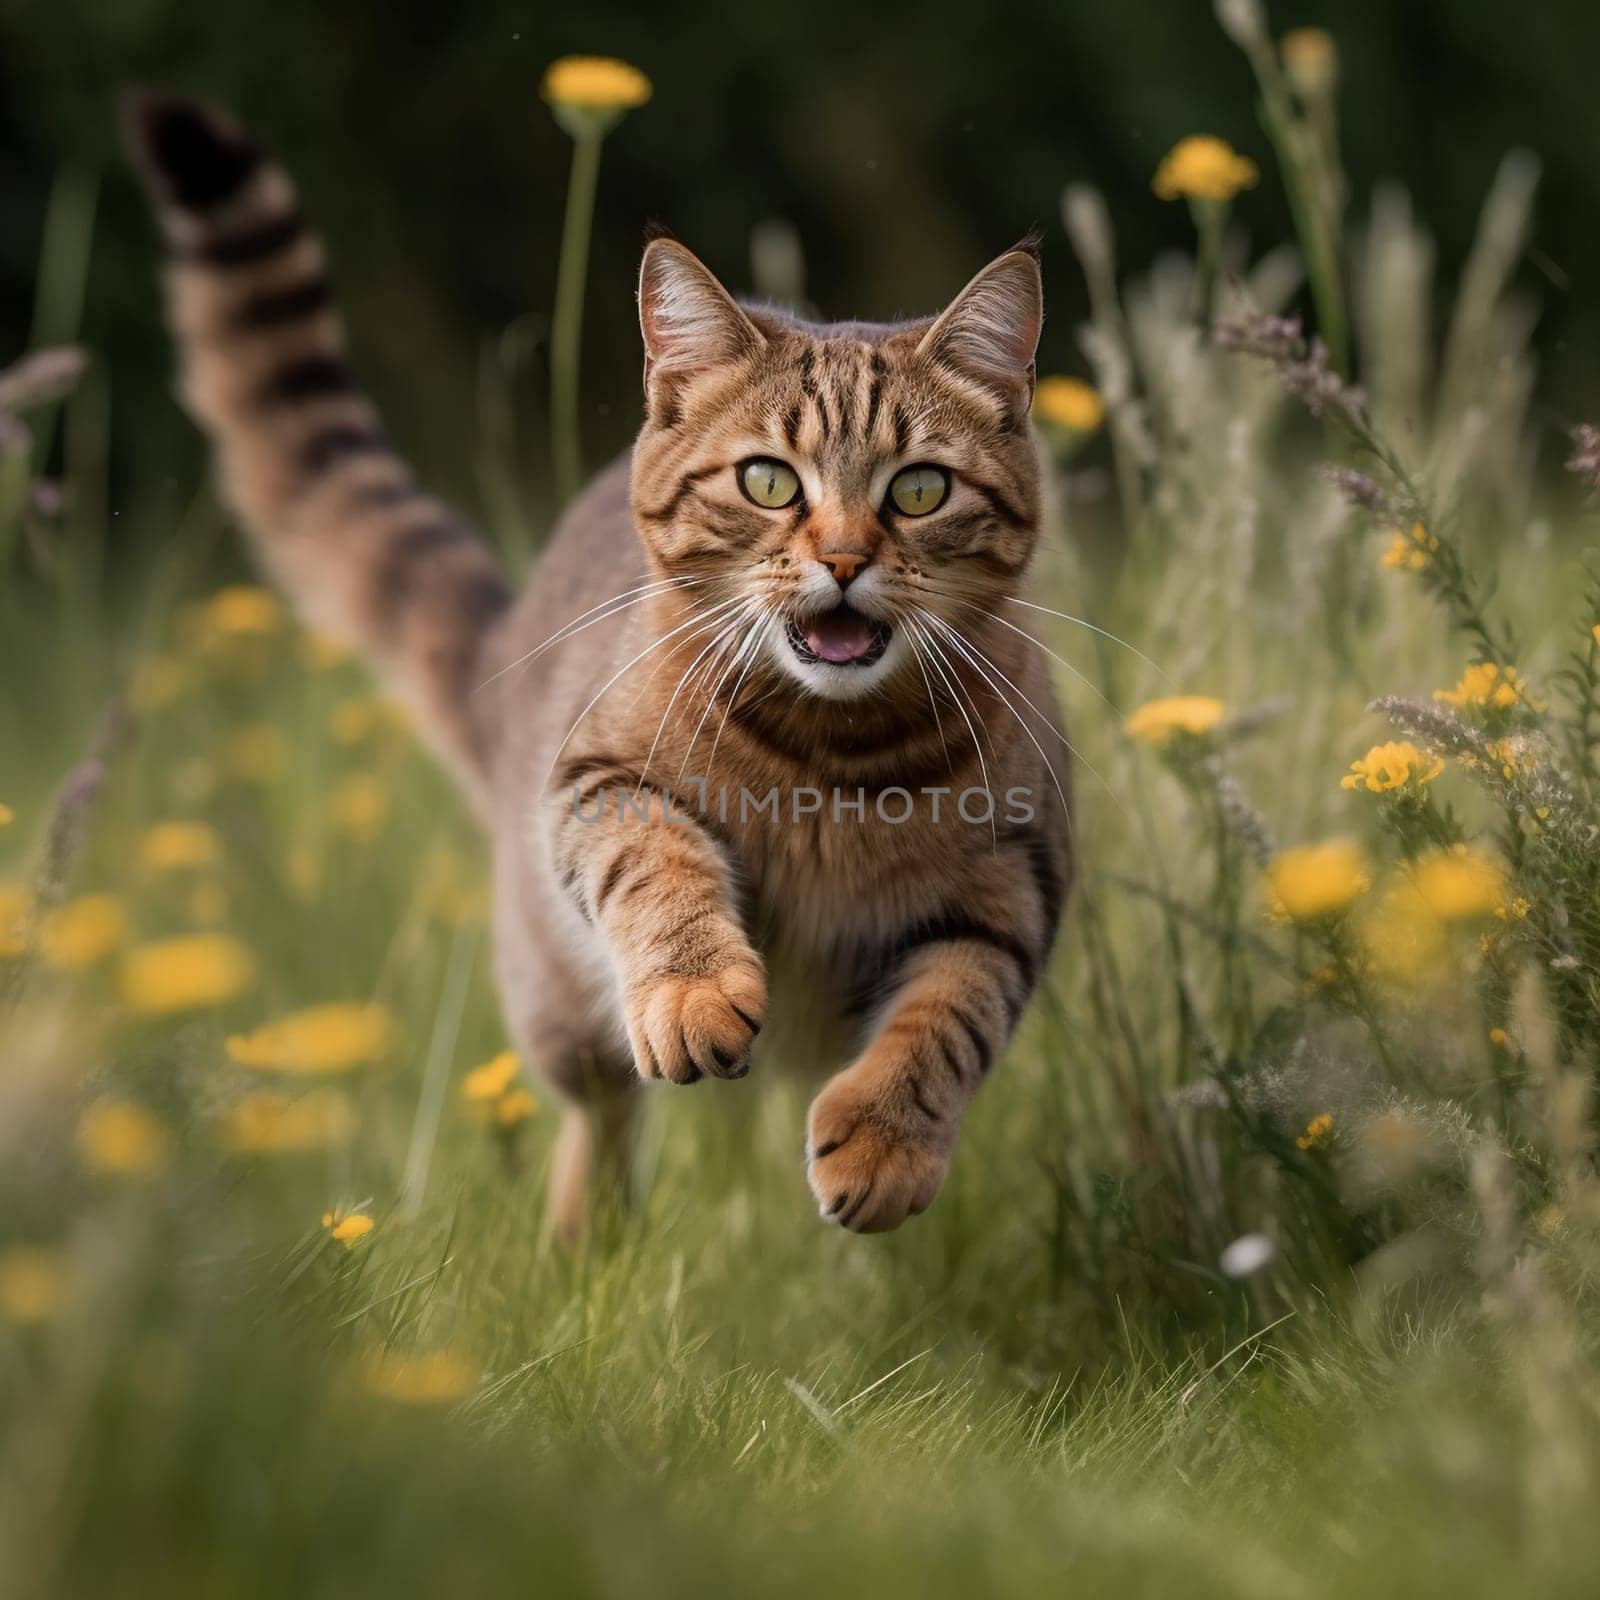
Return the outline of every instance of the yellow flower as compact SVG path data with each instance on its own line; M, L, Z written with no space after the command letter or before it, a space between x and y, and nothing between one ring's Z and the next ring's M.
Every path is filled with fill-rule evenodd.
M1508 922L1525 920L1531 910L1531 903L1526 897L1518 896L1508 901L1503 901L1494 907L1494 915L1498 920Z
M1313 1116L1306 1126L1304 1133L1296 1138L1296 1146L1304 1152L1324 1144L1334 1125L1334 1118L1331 1113L1325 1112Z
M530 1091L519 1087L504 1094L495 1104L493 1110L494 1121L503 1128L512 1128L536 1115L539 1108L537 1101Z
M171 1157L172 1137L164 1124L144 1108L127 1101L103 1100L88 1107L80 1118L76 1138L83 1161L92 1170L112 1176L148 1176L161 1170Z
M247 1094L228 1110L219 1131L223 1146L238 1153L287 1153L312 1151L348 1142L355 1128L355 1111L349 1097L337 1091L320 1090L295 1098L269 1093Z
M1432 913L1443 921L1457 921L1489 915L1506 902L1506 880L1501 866L1488 857L1460 845L1451 849L1432 852L1418 859L1411 869L1410 877L1415 890Z
M1509 1036L1506 1030L1500 1027L1494 1027L1489 1030L1488 1035L1489 1042L1497 1048L1509 1048Z
M1356 932L1365 964L1374 975L1404 986L1416 986L1443 975L1450 967L1450 947L1444 923L1418 889L1410 873L1402 873L1391 879L1357 921Z
M364 1373L364 1385L368 1392L380 1398L408 1405L431 1405L450 1404L465 1398L477 1383L478 1367L459 1351L439 1350L433 1352L409 1354L375 1352L367 1361Z
M1600 645L1600 622L1591 627L1591 634L1596 645Z
M1269 909L1277 921L1311 921L1342 914L1369 886L1366 857L1360 846L1353 841L1339 839L1284 850L1266 867L1266 884Z
M135 710L145 712L156 710L176 699L188 684L188 674L184 664L172 656L154 656L141 661L134 670L130 688L130 701Z
M0 959L22 955L26 948L28 927L34 908L34 896L31 887L23 883L0 881Z
M1092 434L1101 427L1104 417L1104 403L1098 391L1083 381L1068 376L1047 376L1038 380L1033 403L1033 413L1036 418L1080 435Z
M1159 699L1140 705L1125 721L1125 731L1132 737L1153 745L1166 745L1176 732L1200 736L1216 727L1226 712L1225 701L1212 697L1191 695Z
M1352 790L1363 787L1374 793L1382 793L1410 786L1418 790L1430 783L1443 771L1444 763L1440 757L1426 755L1408 741L1395 741L1373 746L1365 756L1352 763L1350 772L1341 779L1341 789Z
M246 1034L230 1036L226 1041L227 1054L233 1063L254 1069L312 1075L344 1072L383 1058L392 1049L396 1033L393 1016L386 1006L373 1003L331 1003L304 1009Z
M1380 559L1385 569L1420 571L1432 565L1433 554L1439 549L1439 540L1427 531L1422 523L1416 521L1409 531L1395 530L1391 536L1391 542Z
M519 1060L514 1052L507 1050L499 1053L488 1062L470 1071L463 1080L462 1094L470 1102L492 1102L506 1093L517 1077L519 1070Z
M265 723L252 723L238 728L230 736L223 752L223 767L229 778L235 782L268 787L280 777L288 763L289 751L288 741L280 729Z
M224 1004L247 991L255 980L255 964L248 950L237 940L219 933L175 937L136 946L124 958L120 974L120 990L125 1004L138 1016L159 1016Z
M541 97L554 106L621 113L645 104L651 97L653 90L649 78L637 68L614 58L587 56L569 56L557 60L546 69L541 85Z
M235 585L223 589L212 596L206 605L205 619L211 630L217 634L231 637L262 636L276 632L282 624L283 616L281 604L273 593L257 586Z
M1537 712L1546 709L1546 704L1532 695L1525 681L1515 667L1507 666L1503 668L1492 662L1470 664L1454 688L1434 691L1433 699L1463 709L1508 709L1521 702Z
M1490 761L1499 767L1501 775L1506 781L1514 781L1519 772L1532 772L1537 764L1534 752L1525 741L1512 738L1486 740L1483 748ZM1464 764L1483 770L1481 763L1472 758L1462 756Z
M69 900L44 918L40 934L43 957L48 964L62 970L80 970L97 965L124 943L128 933L128 918L122 901L112 894L91 894Z
M9 826L15 821L15 812L10 806L0 803L0 828Z
M1280 53L1286 71L1296 91L1307 99L1331 89L1337 80L1339 63L1337 47L1331 34L1322 28L1302 27L1288 31L1280 41Z
M43 1247L14 1245L0 1250L0 1317L18 1326L36 1325L51 1319L63 1309L71 1297L73 1287L72 1274L61 1251Z
M1172 200L1182 197L1202 201L1223 202L1231 200L1241 191L1255 186L1260 174L1254 161L1237 154L1225 140L1210 135L1194 135L1185 138L1172 148L1160 163L1153 182L1153 189L1159 199Z
M347 1214L330 1211L323 1214L322 1224L332 1239L342 1244L348 1249L353 1249L357 1242L372 1232L375 1226L374 1220L366 1214L358 1212Z
M329 799L330 820L337 831L354 843L368 843L383 831L389 811L389 790L376 774L356 772L345 775L337 782Z
M221 857L221 843L216 831L204 822L175 820L158 823L146 830L140 846L140 862L147 871L161 873L181 871L214 865Z

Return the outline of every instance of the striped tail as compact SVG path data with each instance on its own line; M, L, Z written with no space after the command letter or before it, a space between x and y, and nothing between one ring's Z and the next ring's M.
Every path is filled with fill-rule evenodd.
M225 497L246 525L268 570L292 597L308 624L362 650L384 668L417 715L425 735L458 769L481 802L492 756L489 697L474 697L486 637L509 606L508 587L486 547L456 516L417 485L408 467L385 441L374 407L357 389L344 360L344 327L331 302L322 248L302 219L292 181L225 117L182 99L140 94L129 98L125 126L158 208L169 251L168 314L180 351L184 402L215 443Z

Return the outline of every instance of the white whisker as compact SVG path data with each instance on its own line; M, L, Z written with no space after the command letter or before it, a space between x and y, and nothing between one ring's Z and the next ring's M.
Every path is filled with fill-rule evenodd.
M1084 619L1029 601L1012 596L1006 596L1007 601L1044 613L1085 628L1128 650L1151 668L1168 686L1174 686L1174 680L1152 659L1132 644L1107 630Z
M617 594L573 618L540 644L498 670L474 689L473 694L480 692L507 674L529 663L546 650L573 637L587 628L646 600L663 594L709 582L708 578L674 578L653 581Z

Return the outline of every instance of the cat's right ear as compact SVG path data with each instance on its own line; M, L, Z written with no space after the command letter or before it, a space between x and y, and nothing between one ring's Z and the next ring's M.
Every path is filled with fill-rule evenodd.
M683 378L756 352L766 341L717 279L693 253L673 239L657 238L646 247L640 269L639 312L645 355L645 392L657 377Z

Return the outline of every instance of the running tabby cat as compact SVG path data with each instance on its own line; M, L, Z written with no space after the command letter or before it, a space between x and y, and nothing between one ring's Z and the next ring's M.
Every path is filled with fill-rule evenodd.
M525 595L514 600L487 547L413 479L350 375L318 241L305 227L290 180L220 113L153 95L130 103L129 126L171 249L167 283L187 405L215 442L225 494L310 624L360 646L385 670L467 792L494 841L498 971L509 1030L523 1058L561 1091L566 1105L552 1176L551 1222L567 1238L580 1230L597 1160L624 1161L639 1081L744 1077L756 1044L835 1070L811 1104L806 1156L821 1215L855 1231L890 1230L931 1203L946 1173L966 1106L1006 1044L1049 953L1072 869L1063 744L1039 649L1008 619L1038 537L1041 469L1029 421L1042 293L1029 243L996 258L936 318L813 326L771 309L739 305L690 251L666 237L647 244L639 278L646 417L630 455L602 472L562 517Z

